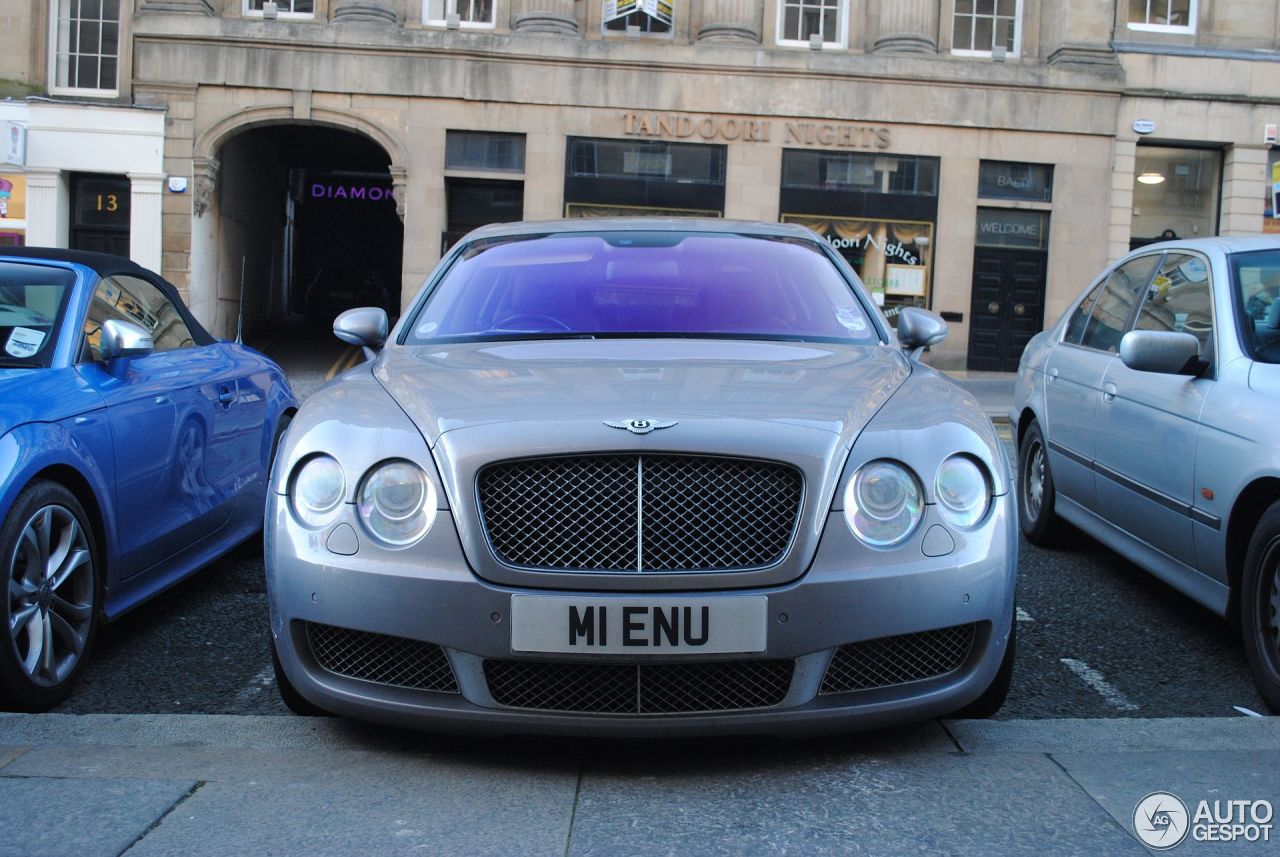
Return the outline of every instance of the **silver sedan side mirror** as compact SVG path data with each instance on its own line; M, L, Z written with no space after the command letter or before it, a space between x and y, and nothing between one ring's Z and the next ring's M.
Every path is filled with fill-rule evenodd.
M1200 342L1194 335L1185 332L1133 330L1125 334L1120 342L1119 353L1122 362L1130 368L1139 371L1167 374L1197 374L1200 370Z
M154 341L152 335L137 324L125 320L111 319L103 323L100 335L99 350L100 357L104 362L120 358L145 356L154 350Z
M349 344L361 346L364 350L367 359L373 359L376 350L385 344L389 331L389 320L385 310L375 307L361 307L347 310L339 314L334 321L333 330L336 337Z
M900 310L897 322L897 332L900 345L911 353L912 359L917 358L922 350L926 347L942 342L947 336L947 323L938 315L928 310L915 307L905 307Z

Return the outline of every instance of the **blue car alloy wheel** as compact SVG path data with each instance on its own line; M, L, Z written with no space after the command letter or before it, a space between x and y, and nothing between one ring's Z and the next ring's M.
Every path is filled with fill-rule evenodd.
M3 559L6 577L5 639L0 647L0 703L6 710L41 711L55 706L69 695L88 657L96 635L101 594L95 536L80 502L64 486L39 480L22 490L0 530L0 555Z

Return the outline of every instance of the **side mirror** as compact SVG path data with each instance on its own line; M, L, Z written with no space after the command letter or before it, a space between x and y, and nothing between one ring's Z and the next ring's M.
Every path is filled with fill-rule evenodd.
M1198 374L1201 368L1199 340L1192 334L1184 332L1133 330L1125 334L1120 342L1119 355L1123 363L1130 368L1139 371L1167 374Z
M385 310L377 307L361 307L347 310L339 314L334 321L333 330L336 337L349 344L361 346L364 350L367 359L373 359L375 349L379 349L385 344L389 331L389 320Z
M947 337L947 324L940 316L931 311L916 307L904 307L899 314L897 322L897 332L900 345L911 353L911 358L916 358L925 347L942 342Z
M128 321L113 319L104 322L101 329L99 348L100 358L104 361L110 361L119 358L128 358L144 356L154 351L154 341L152 335L138 325Z

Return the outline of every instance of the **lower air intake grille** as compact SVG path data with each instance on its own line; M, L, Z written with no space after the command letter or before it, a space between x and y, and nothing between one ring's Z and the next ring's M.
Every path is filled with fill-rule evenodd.
M969 655L975 636L976 624L968 624L931 631L870 640L840 647L827 670L820 688L820 694L828 694L899 685L944 675L959 669Z
M651 664L594 664L499 660L485 660L484 670L491 695L497 703L506 707L570 712L624 714L672 714L764 708L780 704L787 694L794 669L793 660L770 660Z
M336 674L386 685L433 691L455 693L459 691L453 671L442 648L435 644L404 638L348 629L317 623L306 623L307 637L315 660L322 668Z

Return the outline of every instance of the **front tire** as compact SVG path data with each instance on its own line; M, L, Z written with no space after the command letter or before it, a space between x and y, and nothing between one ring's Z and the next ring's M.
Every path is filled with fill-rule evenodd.
M1241 627L1246 659L1259 694L1273 713L1280 714L1280 502L1276 502L1264 513L1252 536L1246 556L1241 585Z
M37 481L22 490L0 529L0 566L5 570L5 634L0 643L0 706L7 710L37 712L52 709L70 695L90 655L97 632L102 592L96 541L83 508L74 495L64 487L53 482Z
M1047 447L1037 421L1032 420L1025 431L1019 449L1018 490L1018 506L1020 529L1029 542L1038 546L1048 546L1056 542L1060 534L1062 525L1054 510L1056 498L1053 478L1047 454Z

